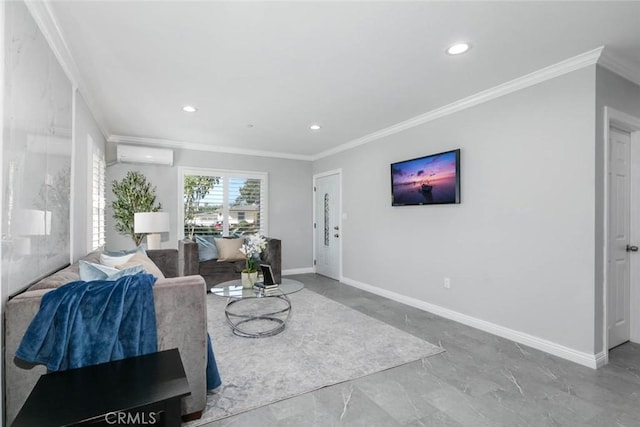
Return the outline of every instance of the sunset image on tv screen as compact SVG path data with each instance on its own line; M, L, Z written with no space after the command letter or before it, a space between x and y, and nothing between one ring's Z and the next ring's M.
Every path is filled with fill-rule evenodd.
M393 205L445 204L459 202L457 179L457 158L459 150L392 164L391 168L392 182Z

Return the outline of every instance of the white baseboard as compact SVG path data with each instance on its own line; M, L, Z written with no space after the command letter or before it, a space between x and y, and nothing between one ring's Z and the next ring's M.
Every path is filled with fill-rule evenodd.
M313 267L309 267L305 268L299 268L282 270L281 274L284 276L290 275L303 274L314 273L315 271Z
M525 333L502 326L414 298L403 295L384 289L343 277L341 281L346 284L399 302L484 331L531 347L593 369L603 366L606 360L605 353L591 354L580 351Z
M604 366L608 363L608 355L606 352L602 351L603 352L600 352L595 355L596 369L597 369Z

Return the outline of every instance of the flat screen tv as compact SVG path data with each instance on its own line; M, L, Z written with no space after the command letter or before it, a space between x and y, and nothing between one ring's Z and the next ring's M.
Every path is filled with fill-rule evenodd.
M454 150L403 161L391 164L391 174L392 206L399 206L443 204L455 204L460 203L460 149Z

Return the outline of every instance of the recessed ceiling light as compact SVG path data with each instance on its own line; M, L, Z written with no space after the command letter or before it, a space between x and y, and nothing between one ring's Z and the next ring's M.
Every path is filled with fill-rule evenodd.
M321 126L317 124L313 124L308 127L312 130L317 130L321 129Z
M464 42L460 42L453 45L449 47L446 51L448 54L452 55L456 55L461 54L466 52L470 49L470 45L468 43Z
M182 108L184 112L192 113L197 111L197 108L193 106L189 105L187 105Z

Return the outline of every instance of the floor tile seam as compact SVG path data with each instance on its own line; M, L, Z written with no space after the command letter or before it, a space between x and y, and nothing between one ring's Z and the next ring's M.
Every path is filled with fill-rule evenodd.
M375 312L371 313L358 308L357 306L351 306L322 294L317 292L311 288L305 288L317 294L325 297L348 308L355 310L362 314L370 317L402 331L411 335L417 338L430 343L437 346L438 345L430 341L412 331L403 328L391 323L386 319L381 316L374 314L378 314ZM365 290L361 292L366 292Z

